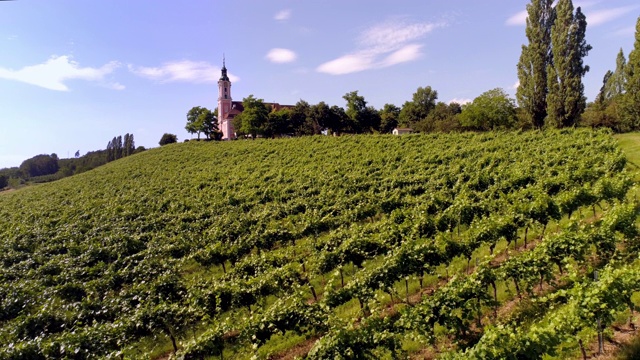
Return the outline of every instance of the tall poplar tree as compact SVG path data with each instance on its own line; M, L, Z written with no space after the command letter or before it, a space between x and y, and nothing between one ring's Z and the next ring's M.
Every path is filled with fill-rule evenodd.
M535 128L541 128L547 115L547 67L551 62L551 28L554 18L553 0L533 0L527 7L528 17L526 27L526 34L529 44L522 46L522 52L517 67L518 71L519 85L516 93L516 97L519 105L530 118Z
M582 78L590 68L583 63L583 59L591 49L590 45L586 43L585 37L587 21L579 6L574 14L574 8L571 0L559 0L555 9L556 15L551 31L552 62L547 67L548 90L547 103L548 122L557 127L565 127L572 126L576 123L586 107L586 99L584 95L584 86L582 82Z
M624 88L625 92L622 98L621 109L623 120L628 127L632 130L636 130L640 128L640 16L637 21L636 27L634 48L630 54L625 70L625 84Z
M623 52L622 47L617 55L616 62L616 68L614 72L612 72L605 85L603 95L606 100L613 98L624 93L624 89L626 80L626 73L625 75L626 67L626 59Z

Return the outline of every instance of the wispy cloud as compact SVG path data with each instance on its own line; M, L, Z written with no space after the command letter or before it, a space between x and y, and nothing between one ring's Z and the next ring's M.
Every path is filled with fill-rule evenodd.
M57 91L68 91L69 89L65 83L69 80L81 80L97 82L106 87L118 90L124 89L123 85L116 83L110 83L105 81L105 77L120 66L119 62L113 61L106 64L99 68L85 67L80 67L78 62L71 60L72 56L67 55L61 56L53 56L43 63L24 67L20 70L16 70L0 67L0 78L17 81Z
M613 34L617 36L632 36L635 34L635 30L636 30L634 25L632 25L627 27L621 28L614 32Z
M219 79L220 73L220 68L205 62L199 61L182 60L163 63L161 66L153 67L136 66L129 64L128 68L130 72L141 77L157 81L162 83L171 82L211 83L215 83ZM230 73L228 75L232 82L236 82L240 79Z
M290 9L284 9L275 14L274 19L278 21L284 21L290 19L292 12Z
M454 103L458 103L460 105L464 105L472 102L472 100L467 98L456 98L449 100L448 104Z
M588 25L595 26L603 24L616 19L629 13L640 7L640 6L636 5L620 7L609 9L602 9L590 11L585 11L586 16Z
M296 53L291 50L282 48L273 48L267 53L265 57L270 61L276 63L289 63L295 61L297 57Z
M526 20L528 16L527 10L523 10L513 15L506 20L506 25L513 26L519 26L526 25Z
M600 1L583 1L581 2L575 2L574 7L581 7L587 19L588 25L595 26L614 20L640 7L639 5L635 5L612 8L604 9L593 9ZM506 20L505 24L511 26L522 26L526 25L526 20L528 16L527 11L523 10L513 15Z
M317 67L316 71L336 75L340 75L377 68L381 68L416 60L422 55L421 51L422 45L416 42L421 38L435 29L447 25L443 23L407 23L397 20L377 25L363 31L357 39L357 49L350 53L324 63Z

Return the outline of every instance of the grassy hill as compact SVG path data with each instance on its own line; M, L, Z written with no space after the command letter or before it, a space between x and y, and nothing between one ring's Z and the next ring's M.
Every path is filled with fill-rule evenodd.
M535 344L538 352L577 351L578 340L592 341L596 315L608 326L631 303L630 296L639 289L638 264L628 259L637 247L636 205L625 196L633 184L624 170L626 160L610 133L581 131L392 136L317 137L274 140L174 144L135 155L73 177L4 194L0 200L0 359L91 358L158 358L174 352L185 358L275 358L301 356L320 358L393 357L425 353L472 358L491 346L511 353L526 352L532 325L540 332L552 320L559 328L568 321L577 329L547 335L545 344ZM553 319L555 312L585 298L594 268L626 293L596 300L612 310L606 315L566 311L572 318ZM525 300L543 295L548 308L527 309ZM498 347L495 339L503 339L505 328L522 336ZM503 321L503 328L488 325Z

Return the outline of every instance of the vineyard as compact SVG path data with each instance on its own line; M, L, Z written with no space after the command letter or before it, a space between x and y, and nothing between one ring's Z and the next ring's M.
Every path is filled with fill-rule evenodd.
M224 359L345 359L388 358L501 359L578 358L594 352L590 345L610 332L613 324L632 316L640 289L640 240L636 220L640 208L634 196L632 176L625 169L627 161L610 133L582 130L538 132L504 132L396 136L307 137L291 139L174 144L137 154L73 177L0 195L0 359L137 359L141 358Z

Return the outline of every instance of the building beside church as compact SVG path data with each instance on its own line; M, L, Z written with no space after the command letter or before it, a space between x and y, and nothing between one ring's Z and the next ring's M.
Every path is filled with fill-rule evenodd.
M222 133L222 140L230 140L238 138L232 123L233 119L238 115L242 113L244 109L241 101L233 101L231 95L231 82L228 76L225 62L223 59L223 66L221 70L221 76L218 82L219 91L218 102L218 119L219 129ZM285 108L293 108L293 105L283 105L276 103L266 103L264 104L271 107L272 111L276 111Z

